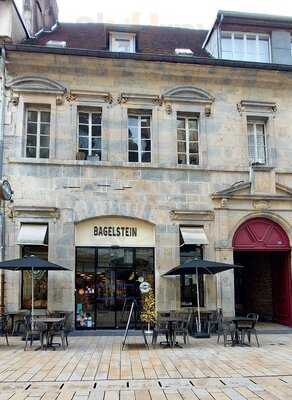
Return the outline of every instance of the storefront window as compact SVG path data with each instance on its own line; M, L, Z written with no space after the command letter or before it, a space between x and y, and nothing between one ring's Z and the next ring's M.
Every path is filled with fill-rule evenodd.
M154 252L152 248L88 248L80 247L76 249L76 328L81 329L104 328L113 328L124 327L127 321L132 301L140 302L140 294L139 285L144 280L150 283L154 289Z
M186 274L181 276L181 307L197 307L197 278L195 274L188 275ZM190 245L184 245L180 247L180 264L190 259L202 259L203 255L202 246ZM199 275L199 286L200 302L200 306L203 307L204 305L204 288L203 275Z
M47 298L48 276L48 272L35 270L34 273L34 309L47 309ZM32 290L31 283L32 282L31 271L22 271L22 288L21 305L22 309L31 309ZM23 246L22 251L22 256L29 256L34 255L45 260L48 260L48 246Z

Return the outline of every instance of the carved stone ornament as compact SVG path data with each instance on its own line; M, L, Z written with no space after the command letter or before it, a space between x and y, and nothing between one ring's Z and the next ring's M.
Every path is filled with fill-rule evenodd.
M106 103L111 104L113 103L113 97L109 92L105 97L104 99Z
M253 208L259 210L265 209L269 209L270 207L270 202L265 200L256 200L254 201L253 202Z
M164 100L163 96L157 96L153 101L153 103L159 106L162 106L164 102Z
M11 102L13 106L18 106L19 102L19 96L12 96L11 98Z
M65 97L67 102L70 103L74 102L75 100L76 102L77 96L78 95L73 95L73 94L69 92Z
M205 115L206 117L210 117L211 115L211 105L206 105L205 108Z
M61 106L63 103L63 97L59 96L57 97L56 98L56 104L57 106Z
M221 204L221 208L223 208L227 207L228 201L228 199L227 198L223 198L222 197L221 202L220 206Z
M173 110L172 109L172 105L168 103L167 105L166 103L165 109L167 114L170 115L171 115Z
M117 100L118 103L121 104L126 104L128 100L128 97L124 96L125 95L120 95Z

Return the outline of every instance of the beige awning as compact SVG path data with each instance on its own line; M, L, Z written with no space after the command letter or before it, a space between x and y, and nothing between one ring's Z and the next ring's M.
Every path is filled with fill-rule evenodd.
M48 226L44 224L43 225L39 224L22 224L18 235L17 244L22 245L44 245L46 241L46 237Z
M209 242L203 227L180 227L180 229L184 244L197 244L195 245L209 244Z

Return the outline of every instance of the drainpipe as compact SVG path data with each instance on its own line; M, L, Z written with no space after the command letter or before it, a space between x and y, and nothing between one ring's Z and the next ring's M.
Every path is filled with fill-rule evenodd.
M5 71L6 53L3 45L1 49L0 66L0 76L2 76L0 95L2 92L2 99L0 113L0 179L2 182L3 174L3 166L4 138L5 116L5 103L6 98L5 93ZM0 213L0 261L4 261L5 257L5 217L4 213L5 207L5 203L2 199L2 205ZM5 281L5 277L4 272L1 268L0 273L0 314L5 311L5 304L4 299L5 293L4 289Z

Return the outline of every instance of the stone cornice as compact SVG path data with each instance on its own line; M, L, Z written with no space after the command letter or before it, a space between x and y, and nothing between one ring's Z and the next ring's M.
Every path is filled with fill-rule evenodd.
M40 217L38 218L58 219L60 216L60 212L58 208L52 207L41 207L37 206L33 207L23 206L13 206L10 208L11 212L11 217L24 218L31 218L31 217L35 218Z
M213 221L214 219L214 212L209 210L171 210L170 215L173 220L194 221Z

